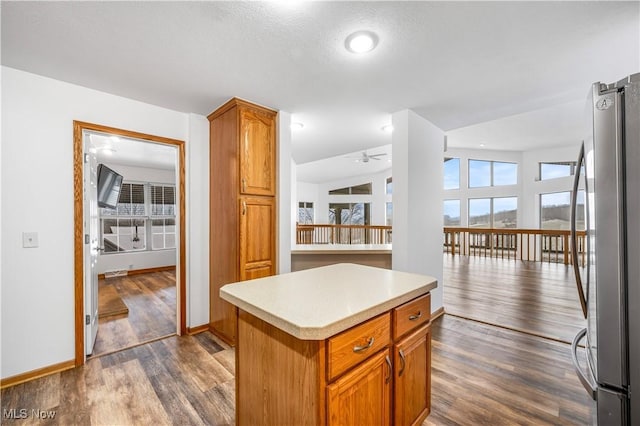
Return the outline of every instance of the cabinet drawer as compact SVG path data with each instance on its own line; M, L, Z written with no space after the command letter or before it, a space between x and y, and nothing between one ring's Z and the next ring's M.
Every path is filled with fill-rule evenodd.
M418 326L430 321L430 294L426 294L410 301L398 307L393 310L393 329L394 340L398 338Z
M328 339L328 381L332 380L345 371L363 361L381 349L389 345L391 337L391 321L389 313L385 313Z

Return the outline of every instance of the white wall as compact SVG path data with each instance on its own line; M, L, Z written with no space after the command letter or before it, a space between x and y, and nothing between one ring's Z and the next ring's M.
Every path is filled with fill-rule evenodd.
M209 122L206 117L195 114L189 114L188 140L186 144L186 200L187 218L186 223L187 243L187 320L190 328L209 323L209 275L210 271L209 252L209 171L210 156L209 143Z
M277 166L278 170L277 207L277 261L278 264L276 270L278 274L291 272L291 247L295 232L295 216L292 218L293 196L296 192L295 183L295 174L292 178L294 164L291 158L291 114L285 111L279 111L277 118L277 132L278 137L277 148Z
M443 265L442 242L443 214L443 162L444 132L409 109L392 114L392 122L394 127L393 140L393 160L394 164L393 191L394 212L392 262L394 270L404 271L428 275L437 279L438 287L431 292L431 305L432 313L443 306Z
M98 273L102 274L109 271L120 270L138 270L159 267L176 265L176 249L168 249L166 250L149 250L136 252L120 253L101 253L98 257L96 267ZM123 176L124 181L135 182L146 182L168 184L176 185L176 174L175 170L171 170L142 167L134 167L127 165L118 164L115 162L105 160L104 163L109 167ZM148 236L147 243L150 244L150 236Z
M177 139L186 140L187 156L191 159L203 157L208 160L207 131L189 132L200 127L195 121L203 121L197 117L9 68L2 67L2 183L2 259L1 342L2 362L0 375L4 378L74 359L74 325L73 192L73 119ZM202 185L208 180L207 176L190 174L187 184L188 202L204 192ZM22 235L24 231L39 232L39 248L22 248ZM204 253L204 259L208 258L208 246L200 240L193 244L187 235L188 258L193 251ZM208 294L208 281L186 283L191 295ZM189 212L192 232L203 224L202 217ZM190 298L187 304L189 322L193 321ZM201 272L188 270L188 276L201 276ZM194 321L194 325L207 322L206 316L202 322Z

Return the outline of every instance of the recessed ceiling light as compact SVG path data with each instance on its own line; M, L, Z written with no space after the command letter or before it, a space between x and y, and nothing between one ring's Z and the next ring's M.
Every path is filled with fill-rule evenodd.
M480 143L480 145L478 145L482 148L486 146L485 145L484 143Z
M357 31L348 36L345 41L345 46L347 50L353 53L364 53L368 52L372 50L377 46L378 40L378 36L374 33L370 31Z
M393 125L389 124L382 127L382 130L387 133L392 133L394 129Z
M304 126L304 124L300 122L293 122L290 124L290 128L293 130L301 130Z

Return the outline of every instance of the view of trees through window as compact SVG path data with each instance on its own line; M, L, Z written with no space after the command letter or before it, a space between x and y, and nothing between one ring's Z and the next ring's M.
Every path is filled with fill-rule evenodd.
M298 224L314 224L314 219L313 202L299 202L298 211Z
M370 203L329 203L329 223L332 224L355 225L370 225Z
M548 193L540 195L540 229L561 229L565 230L570 229L570 216L571 192L568 191L564 192ZM585 192L582 190L577 193L576 226L578 230L585 230Z
M444 200L444 226L461 226L460 200Z
M487 198L469 199L469 210L468 219L469 227L482 228L517 228L517 197L497 197L495 198Z

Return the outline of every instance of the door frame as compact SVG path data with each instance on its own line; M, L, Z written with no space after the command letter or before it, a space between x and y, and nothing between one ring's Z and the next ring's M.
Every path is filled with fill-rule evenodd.
M174 146L178 149L179 230L179 251L177 272L178 276L178 293L177 334L182 335L187 333L186 318L186 232L185 219L186 215L185 190L185 145L184 141L105 126L74 120L73 124L74 178L74 289L75 317L75 367L85 364L84 285L84 241L83 222L84 218L83 163L84 150L83 145L83 134L85 130L94 131L156 143Z

